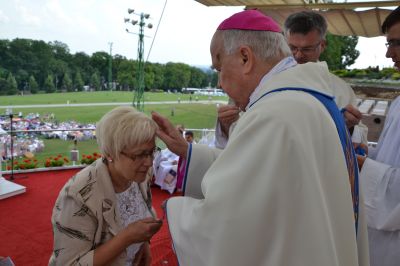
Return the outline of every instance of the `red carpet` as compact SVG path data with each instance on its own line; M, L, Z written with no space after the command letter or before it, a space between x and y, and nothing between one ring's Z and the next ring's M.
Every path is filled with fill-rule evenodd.
M10 256L16 266L33 265L43 266L47 264L52 251L53 241L53 237L51 225L51 215L54 204L60 190L68 179L79 170L73 170L53 171L27 174L28 178L17 178L13 181L26 187L26 193L2 200L0 200L0 256ZM166 220L160 231L151 239L152 265L170 265L174 266L178 264L174 254L171 248L171 241ZM168 193L155 187L153 190L153 204L156 209L159 216L163 216L160 208L161 202L170 197Z

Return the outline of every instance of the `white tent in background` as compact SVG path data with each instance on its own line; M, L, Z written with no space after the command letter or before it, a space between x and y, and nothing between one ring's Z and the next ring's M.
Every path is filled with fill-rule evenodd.
M334 1L324 0L249 0L245 1L241 0L195 0L206 6L245 6L246 9L257 9L276 20L282 26L287 16L295 12L307 10L313 10L325 17L328 24L328 30L331 34L345 36L356 36L371 37L382 36L380 26L386 17L391 11L391 9L385 9L381 7L399 7L400 1L381 1L383 0L374 1L336 0Z

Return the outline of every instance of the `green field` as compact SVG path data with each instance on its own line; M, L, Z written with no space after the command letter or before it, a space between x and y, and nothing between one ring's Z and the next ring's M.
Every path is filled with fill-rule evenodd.
M68 103L72 104L81 103L103 103L107 102L111 103L116 102L132 102L134 96L133 92L119 91L97 91L95 92L74 92L62 93L42 94L11 96L0 96L0 106L19 105L53 104L64 104ZM159 93L145 92L144 97L145 101L178 101L178 97L183 101L189 100L190 96L189 94L173 93ZM228 98L221 96L213 96L212 100L224 100ZM208 100L208 96L199 95L199 100ZM192 100L196 97L192 94Z
M213 127L214 120L216 116L216 104L195 104L197 103L185 104L182 103L173 105L169 104L145 105L145 113L149 115L151 111L155 111L169 117L173 123L182 123L189 128L206 128ZM117 106L95 106L89 107L83 106L85 107L64 107L42 108L44 107L36 108L13 108L13 113L21 112L25 115L29 113L38 113L41 115L52 113L54 114L55 118L58 122L67 121L71 121L71 120L83 123L93 123L97 121L107 112L116 107ZM4 114L6 110L0 110L0 112ZM174 115L172 118L171 113L174 109Z
M145 93L145 99L151 99L151 101L176 101L176 104L163 104L145 105L145 113L149 115L151 111L156 111L167 117L175 124L182 124L187 128L203 129L208 128L214 128L216 119L216 104L212 101L219 100L227 101L227 97L213 97L209 102L207 96L199 96L199 100L207 100L206 104L195 103L193 95L191 103L178 103L178 97L183 101L189 101L189 95L185 94L153 93ZM76 93L67 93L47 94L23 96L4 96L0 97L0 106L48 104L65 103L69 99L70 103L92 103L115 102L130 102L133 94L130 92L80 92ZM39 113L41 116L45 114L53 113L58 122L68 121L72 120L83 123L94 123L115 106L108 106L76 107L72 107L33 108L12 108L13 113L22 112L24 116L29 113ZM45 160L50 156L55 156L59 154L68 157L73 146L72 141L67 141L55 139L44 139L45 147L43 151L34 156L39 162L39 166L42 167ZM92 153L98 151L95 140L78 142L78 148L80 155ZM200 139L200 132L195 132L195 139ZM0 108L0 114L5 114L6 108ZM158 145L164 147L163 143L159 142ZM5 169L4 163L2 168Z

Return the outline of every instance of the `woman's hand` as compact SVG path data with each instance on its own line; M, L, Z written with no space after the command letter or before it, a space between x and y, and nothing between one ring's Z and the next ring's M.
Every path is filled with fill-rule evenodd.
M94 250L93 265L110 265L111 261L118 256L130 245L134 243L148 242L153 235L161 228L162 224L162 220L151 218L144 218L146 219L139 220L130 224L113 238L103 244L99 246ZM143 253L138 254L140 262L149 260L148 256ZM135 264L138 265L150 265L149 262L145 262L149 264Z
M151 255L149 242L144 242L140 249L136 254L132 266L150 266L151 264Z
M144 218L146 219L139 220L130 224L124 229L124 233L125 233L128 239L130 244L143 242L148 241L149 241L154 234L159 231L162 225L162 220L151 218Z

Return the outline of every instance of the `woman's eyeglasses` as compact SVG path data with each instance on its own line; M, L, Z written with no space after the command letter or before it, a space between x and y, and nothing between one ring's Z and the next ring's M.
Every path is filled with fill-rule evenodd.
M156 154L162 150L158 147L156 147L150 151L148 151L138 154L130 155L124 152L120 152L121 154L130 159L133 161L142 161L148 158L148 157L152 159L153 159Z

